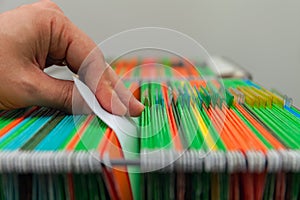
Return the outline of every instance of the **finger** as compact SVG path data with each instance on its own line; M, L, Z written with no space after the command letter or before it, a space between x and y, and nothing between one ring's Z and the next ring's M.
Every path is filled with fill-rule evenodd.
M99 100L102 107L109 112L117 115L124 116L126 113L127 115L127 108L122 102L119 98L115 91L112 89L111 85L107 82L102 82L104 83L100 84L95 93L96 96L98 100Z
M88 114L92 113L91 109L88 106L77 90L72 81L62 80L51 77L45 74L43 72L38 75L39 86L35 95L35 100L34 104L36 105L50 107L58 109L64 111L68 113L79 114Z
M107 71L109 77L111 77L112 81L112 86L115 91L123 104L128 108L128 112L127 114L131 116L139 116L143 110L144 109L144 105L137 100L134 96L124 85L121 79L121 78L118 77L112 69L113 68L108 68Z
M130 116L134 116L135 117L140 115L144 109L144 105L136 99L132 93L124 87L123 83L120 80L117 84L117 87L116 85L115 90L122 102L128 109L128 113L126 113Z

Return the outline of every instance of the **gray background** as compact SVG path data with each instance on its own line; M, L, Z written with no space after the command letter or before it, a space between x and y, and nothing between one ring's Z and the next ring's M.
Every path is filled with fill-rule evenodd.
M245 67L253 76L255 81L269 88L276 88L280 91L292 97L296 105L300 106L300 93L298 88L300 84L299 74L300 70L300 1L276 0L254 0L242 1L238 0L220 1L216 0L200 1L159 0L143 1L139 0L115 1L102 1L92 0L88 1L70 0L56 0L55 2L60 6L68 17L85 32L97 43L98 43L115 34L128 29L146 26L156 26L174 29L190 36L200 43L212 54L224 55L234 60L239 64ZM0 3L0 12L8 10L20 5L35 1L13 0L2 0Z

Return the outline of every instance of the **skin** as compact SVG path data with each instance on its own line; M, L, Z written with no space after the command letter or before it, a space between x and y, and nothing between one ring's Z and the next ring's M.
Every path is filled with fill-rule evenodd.
M105 61L102 52L92 40L84 33L80 30L67 18L56 4L48 0L44 0L34 4L22 6L16 9L0 14L0 72L1 76L0 83L0 109L4 110L20 108L34 105L51 107L71 113L72 111L72 97L74 105L74 97L78 105L73 106L81 105L83 101L76 90L72 81L61 80L53 78L42 71L52 65L67 65L70 70L78 75L90 88L94 92L96 97L103 108L112 113L119 115L125 115L138 116L143 111L144 107L124 86L120 79Z

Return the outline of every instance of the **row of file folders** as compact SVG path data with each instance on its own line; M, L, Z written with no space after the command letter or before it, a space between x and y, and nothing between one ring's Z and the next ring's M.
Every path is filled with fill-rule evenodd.
M125 137L125 141L121 141L112 129L94 115L68 115L56 110L40 107L34 107L0 112L0 198L5 199L174 199L263 199L298 199L300 186L300 111L293 105L288 98L275 91L271 91L249 80L233 79L218 79L208 67L189 63L184 61L160 60L120 60L112 64L115 70L123 79L124 83L145 106L142 115L135 120L137 124L137 135Z

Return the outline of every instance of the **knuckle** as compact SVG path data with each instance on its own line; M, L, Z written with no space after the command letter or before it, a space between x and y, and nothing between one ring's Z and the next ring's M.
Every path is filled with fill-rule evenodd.
M48 0L46 1L41 1L36 4L36 5L42 9L49 9L61 12L61 13L63 12L57 4L52 1Z
M50 20L54 18L66 18L63 12L59 7L58 5L51 1L42 1L35 4L30 5L28 5L32 7L33 12L35 12L39 20L40 19L50 19Z
M60 10L59 6L55 3L52 1L44 1L49 8L53 8L59 10Z

